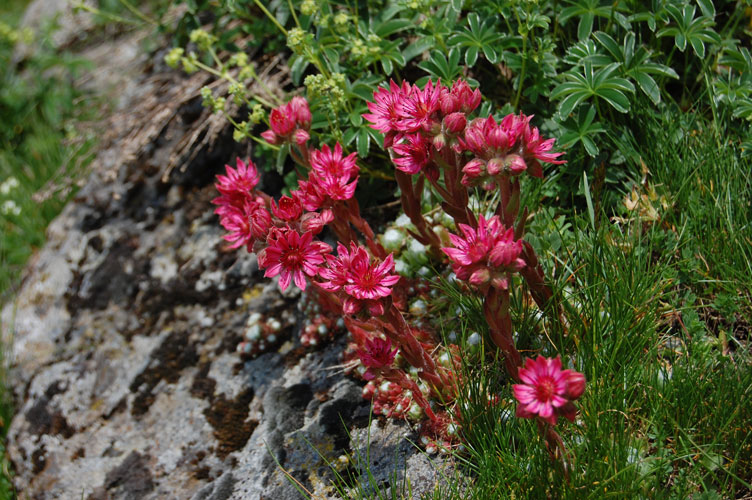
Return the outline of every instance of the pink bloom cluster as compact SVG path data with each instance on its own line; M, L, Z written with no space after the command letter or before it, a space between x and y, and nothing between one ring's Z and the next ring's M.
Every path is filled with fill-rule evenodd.
M379 337L374 337L366 340L362 350L357 353L363 365L369 368L382 369L391 367L398 351L398 348L392 349L392 343L387 339L383 339ZM370 371L366 371L363 377L367 380L372 380L376 376Z
M558 164L565 162L557 159L562 153L551 152L555 139L543 140L537 128L529 125L531 117L523 115L508 115L498 124L492 117L469 120L468 115L480 105L481 95L478 90L472 90L464 80L457 80L450 89L439 82L435 85L429 80L423 89L405 82L400 86L391 81L389 88L379 88L374 94L375 102L368 103L370 113L362 115L372 123L372 127L385 135L384 146L392 148L394 165L400 170L409 174L416 174L421 171L436 178L438 165L434 156L448 145L458 154L468 152L475 156L463 168L464 175L462 182L467 186L481 185L490 188L489 180L500 175L517 175L528 169L533 176L542 177L541 161Z
M319 285L332 292L344 291L343 312L347 314L356 314L365 309L373 316L381 316L390 304L386 299L392 295L392 288L400 279L399 275L394 274L394 259L390 253L383 262L373 261L364 248L351 242L349 249L340 243L337 250L337 258L331 255L327 256L328 267L321 270L320 274L324 281Z
M539 356L534 360L527 358L524 368L519 367L519 378L523 383L513 385L514 396L519 402L516 412L516 416L524 418L533 418L537 417L553 425L557 423L558 416L562 416L573 422L576 415L576 409L573 402L579 398L584 392L586 381L583 374L569 369L563 370L560 357L549 359Z
M462 183L467 186L481 185L490 188L494 185L489 180L504 175L518 175L527 170L534 177L543 177L540 161L556 164L562 164L566 161L556 159L564 153L551 152L555 139L542 140L538 129L529 125L532 116L509 114L498 123L492 117L478 118L470 122L464 134L464 146L476 156L464 166Z
M309 130L311 125L312 117L308 103L303 97L293 97L290 102L282 106L271 111L269 119L270 126L270 130L263 132L261 135L266 141L272 144L278 144L293 141L299 146L305 144L310 138Z
M454 247L441 248L443 252L450 258L454 271L459 279L467 281L484 292L490 286L499 289L507 289L509 285L507 276L509 272L516 272L524 267L525 263L520 257L522 250L522 241L514 239L514 230L503 226L498 216L494 216L487 220L481 215L478 220L477 229L464 224L457 224L465 238L452 234L448 235Z

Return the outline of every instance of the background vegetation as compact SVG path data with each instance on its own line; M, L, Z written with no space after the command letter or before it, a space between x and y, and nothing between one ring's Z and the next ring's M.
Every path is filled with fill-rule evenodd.
M567 165L548 167L545 180L525 179L526 206L537 207L528 233L566 304L570 333L564 336L518 299L515 311L521 347L528 353L562 354L589 378L579 421L560 430L574 458L569 480L550 461L531 422L512 418L511 392L492 353L466 346L470 385L459 401L469 415L464 431L465 451L456 456L470 482L452 477L434 498L742 498L752 494L752 376L749 341L752 306L752 188L750 164L752 104L751 9L748 1L669 0L608 2L597 0L362 0L351 2L296 0L174 0L185 12L177 22L158 27L171 33L175 50L168 62L189 71L206 70L236 83L227 96L206 95L206 103L233 120L238 140L254 140L266 127L263 111L276 102L268 94L250 95L256 61L237 55L285 53L292 78L288 92L305 94L313 105L316 140L340 142L360 155L365 180L390 195L395 191L381 137L360 118L378 85L385 82L468 79L488 97L482 108L499 116L516 110L535 115L534 122L566 152ZM92 146L72 125L82 118L82 95L72 84L80 63L50 47L45 32L32 34L37 51L22 62L14 60L14 47L29 34L13 32L25 1L15 0L0 5L0 64L9 69L0 76L0 263L0 289L5 299L27 257L43 243L44 229L76 188L66 181L69 165L80 165ZM445 332L463 339L484 328L477 306L445 283L443 298L430 306L432 313L452 319ZM284 149L257 146L258 163L293 180L295 175ZM0 476L0 497L11 496L7 473ZM502 404L489 413L488 394L499 395ZM7 424L11 408L3 398L0 417ZM225 102L238 101L241 111L230 115ZM130 16L122 4L102 6ZM206 30L208 38L195 35L197 27Z

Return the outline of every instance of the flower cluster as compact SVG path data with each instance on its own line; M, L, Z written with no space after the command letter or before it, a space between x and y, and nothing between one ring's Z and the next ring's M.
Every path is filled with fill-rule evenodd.
M340 243L337 250L337 257L328 255L328 267L323 269L320 274L324 280L320 286L332 292L344 291L345 295L343 306L344 314L356 314L365 308L371 316L382 316L389 305L386 300L392 293L392 286L398 282L400 277L394 273L394 263L392 254L388 255L384 261L379 263L372 260L365 249L352 243L349 249Z
M573 422L576 414L576 409L573 402L583 394L586 383L584 375L573 370L562 370L562 365L560 357L549 359L539 356L535 360L527 359L524 368L519 368L519 377L523 383L513 385L514 395L519 402L516 413L517 417L528 418L538 417L554 426L557 422L558 416L562 416Z
M293 283L317 303L306 302L307 319L302 336L305 344L314 345L335 330L346 327L351 336L344 364L369 382L363 395L372 399L378 411L395 417L428 418L425 431L449 444L457 435L456 419L448 409L461 385L458 347L442 345L425 326L426 304L415 296L418 288L396 274L394 255L387 252L360 213L355 196L359 171L357 154L346 154L341 144L309 149L311 112L305 99L297 97L270 113L270 128L261 136L271 144L289 144L291 158L307 171L306 177L298 180L298 188L275 200L257 189L261 179L254 165L240 160L216 180L220 196L213 200L231 248L244 247L255 253L266 277L277 277L283 291ZM450 263L457 278L483 294L483 312L490 337L501 351L509 376L519 383L514 386L518 415L555 424L559 415L572 420L576 411L573 402L582 395L586 382L581 373L561 369L561 360L540 357L523 364L515 344L510 309L512 278L526 280L530 293L542 310L554 310L547 301L552 295L532 247L523 240L527 211L520 212L520 174L526 170L533 176L542 177L541 161L560 165L559 152L552 152L554 139L543 139L527 115L508 115L498 122L492 117L471 118L483 96L460 79L450 87L429 81L423 88L407 83L377 89L365 117L384 137L384 146L389 149L406 217L413 223L407 233L415 238L414 245L426 251L425 266L430 258ZM453 222L460 234L452 234L423 217L421 198L427 181L442 201L443 215ZM499 188L498 203L490 216L471 211L468 188ZM255 330L264 331L264 344L277 340L274 322L263 328L254 326L243 349L256 353ZM338 240L336 253L318 237L327 226ZM549 428L545 439L553 446L559 436ZM446 406L431 405L430 398Z
M489 285L500 289L507 289L509 285L508 273L518 271L524 267L525 263L520 257L522 246L521 241L514 239L514 230L503 226L497 215L487 220L481 214L476 228L463 224L458 225L465 238L453 234L448 235L454 247L446 247L441 249L450 259L457 278L468 281L482 291L488 290Z
M269 117L270 130L264 132L260 135L271 144L278 144L293 141L298 145L304 145L310 138L309 130L311 124L312 116L307 101L301 97L293 97L290 102L278 108L272 110Z
M462 183L469 187L480 185L491 190L495 184L491 180L500 176L516 176L527 170L533 177L542 177L543 173L540 161L556 164L566 163L557 159L562 153L551 152L555 139L542 140L538 129L529 125L532 116L509 114L498 123L492 117L474 119L465 130L463 146L477 156L464 166Z

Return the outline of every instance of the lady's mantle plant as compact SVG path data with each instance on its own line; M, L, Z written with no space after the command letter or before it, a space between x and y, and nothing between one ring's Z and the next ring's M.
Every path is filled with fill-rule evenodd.
M553 428L559 415L574 420L574 402L584 393L585 376L572 370L562 370L560 358L523 361L515 345L510 309L510 290L518 273L540 308L558 319L561 315L532 246L523 239L528 212L520 212L520 176L525 173L542 178L542 163L561 164L560 153L552 151L554 139L543 139L528 115L508 115L498 122L492 117L471 117L483 96L460 79L450 87L429 81L423 88L405 82L378 89L364 117L382 134L394 164L403 210L415 227L409 232L438 263L447 259L458 279L483 298L483 310L491 338L503 354L506 370L514 381L518 417L537 419L552 456L567 457L561 440ZM240 161L217 178L217 211L232 248L243 246L256 254L266 277L277 277L283 291L293 283L317 301L328 325L340 322L350 331L353 346L345 355L369 382L364 392L383 413L394 416L428 417L422 432L450 446L462 417L451 406L461 383L458 346L443 346L432 333L405 320L406 297L420 292L421 286L395 272L394 254L387 253L362 215L354 195L359 173L356 154L345 155L340 144L315 149L309 146L311 114L305 99L297 97L270 113L270 130L261 135L271 144L290 144L292 158L308 173L295 190L277 200L255 189L260 179L254 164ZM452 217L460 234L435 231L420 209L426 182L440 199L443 210ZM486 214L470 207L469 190L477 187L498 193L498 203ZM336 252L318 237L327 226L338 239Z

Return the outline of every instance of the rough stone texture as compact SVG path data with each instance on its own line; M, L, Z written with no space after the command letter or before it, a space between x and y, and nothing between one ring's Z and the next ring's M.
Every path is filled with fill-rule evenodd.
M439 476L431 463L403 438L412 434L405 424L373 421L368 432L368 406L360 397L360 384L331 369L339 364L343 338L309 352L296 347L300 324L294 292L283 296L274 282L264 279L252 254L224 250L221 231L209 201L216 195L210 182L228 161L249 151L232 143L231 131L195 107L204 76L185 78L156 64L149 73L135 72L123 109L130 110L102 125L102 145L87 184L48 229L48 243L31 261L16 301L2 309L2 325L15 325L3 335L13 345L11 377L18 410L9 430L8 450L16 471L15 482L21 498L153 499L178 498L201 500L302 498L287 474L318 498L333 498L331 463L347 452L362 457L368 445L377 485L366 484L355 459L342 475L360 478L365 488L387 488L394 471L404 467L413 492L430 492ZM283 319L291 345L243 363L234 351L247 318L254 312L272 312ZM279 85L286 75L270 74L269 83Z

